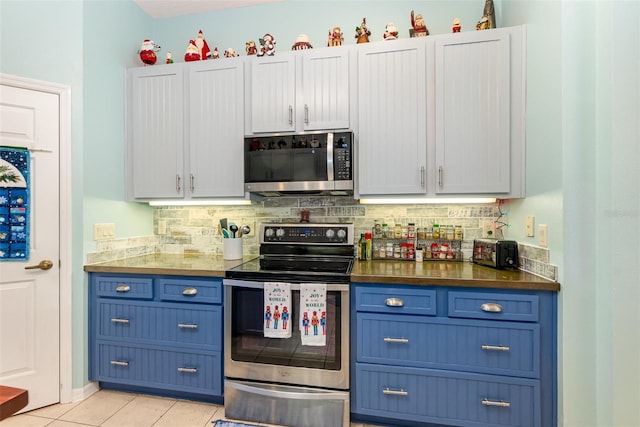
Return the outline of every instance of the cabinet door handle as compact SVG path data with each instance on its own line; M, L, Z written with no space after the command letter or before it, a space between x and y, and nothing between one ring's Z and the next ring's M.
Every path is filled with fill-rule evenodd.
M198 328L198 324L189 324L179 323L178 326L181 329L196 329Z
M130 286L125 284L119 284L115 289L116 292L125 293L130 291Z
M484 344L480 347L484 350L491 351L502 351L506 352L510 351L510 347L508 346L497 346Z
M308 105L306 104L305 103L304 108L305 117L304 120L305 124L309 124L309 116Z
M485 398L485 399L482 400L482 404L486 406L491 406L498 407L507 408L511 407L509 402L501 401L495 401L489 400Z
M181 189L181 179L180 175L176 175L176 192L179 193Z
M291 105L289 107L289 124L290 126L293 125L293 109Z
M110 362L111 365L118 366L128 367L129 366L129 362L124 361L112 360Z
M119 318L111 318L111 322L114 323L125 324L129 324L129 319Z
M387 387L388 388L386 388L382 390L383 394L389 395L406 396L408 395L408 392L403 389L397 390L392 390Z
M423 165L420 170L420 174L421 186L423 189L425 186L425 168Z
M481 310L485 312L494 313L498 313L502 312L503 308L500 304L496 303L485 303L480 306Z
M438 171L438 184L441 189L443 185L443 167L441 166L439 166Z
M385 301L385 305L391 307L403 307L404 305L404 303L402 299L393 297L391 298L387 298Z
M385 337L384 340L385 342L392 343L408 343L409 341L408 339L404 338L397 338Z
M190 189L191 193L193 193L195 189L195 178L193 174L190 174Z
M178 370L178 372L187 373L197 373L197 369L195 368L179 367Z
M193 296L197 295L198 291L197 288L189 287L185 287L187 288L183 288L182 293L185 296Z

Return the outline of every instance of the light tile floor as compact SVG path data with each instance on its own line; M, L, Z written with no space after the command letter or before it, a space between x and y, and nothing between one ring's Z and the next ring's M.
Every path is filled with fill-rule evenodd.
M212 427L212 422L219 419L225 419L223 406L182 400L104 390L100 390L83 401L66 404L57 404L10 417L0 422L0 427L75 427L84 426L117 427ZM351 423L351 427L376 427L357 423Z

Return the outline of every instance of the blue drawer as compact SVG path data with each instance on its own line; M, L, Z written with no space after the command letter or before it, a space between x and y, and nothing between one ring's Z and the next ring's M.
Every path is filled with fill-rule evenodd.
M139 299L153 299L153 278L136 278L124 276L109 276L95 275L94 278L96 296L103 297Z
M381 315L370 313L357 313L357 362L431 368L535 378L540 377L540 334L538 325L513 322L498 323L487 321L477 321L471 322L464 320L435 318L415 316Z
M436 291L432 289L422 288L418 287L389 289L383 288L371 288L360 286L355 289L355 296L356 310L362 312L373 312L399 314L406 314L435 316L437 304L436 295Z
M105 299L98 299L96 320L98 329L97 334L97 339L127 340L168 345L179 345L189 347L204 347L218 351L222 351L222 306L188 306L184 304L172 303L142 302Z
M159 297L163 300L185 302L205 303L214 304L222 304L222 283L221 279L207 280L195 280L183 278L176 279L168 278L157 279Z
M377 417L392 418L419 422L471 426L502 426L541 427L540 381L536 380L426 369L371 365L358 363L356 367L357 384L353 387L355 392L354 413Z
M95 364L96 380L122 384L212 395L222 395L221 352L174 351L142 346L116 345L98 340L96 353Z
M535 295L526 295L494 293L490 294L481 292L462 292L450 291L448 294L448 316L453 317L498 320L535 322L539 322L539 298Z

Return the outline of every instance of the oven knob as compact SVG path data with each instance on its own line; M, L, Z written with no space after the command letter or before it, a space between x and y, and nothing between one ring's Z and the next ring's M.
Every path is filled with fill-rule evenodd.
M282 228L278 228L276 231L276 236L279 237L283 237L285 233L285 230Z
M330 229L328 229L325 234L327 238L331 239L333 238L335 234L334 230Z
M346 235L346 231L343 229L339 229L337 233L338 238L342 241L345 239Z
M267 228L265 231L265 236L268 237L272 237L274 233L273 229L271 228Z

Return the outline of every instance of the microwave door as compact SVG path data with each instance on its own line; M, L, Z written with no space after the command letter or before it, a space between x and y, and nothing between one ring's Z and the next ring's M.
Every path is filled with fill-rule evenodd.
M293 180L298 182L311 181L327 181L327 148L300 148L294 150L293 159Z

